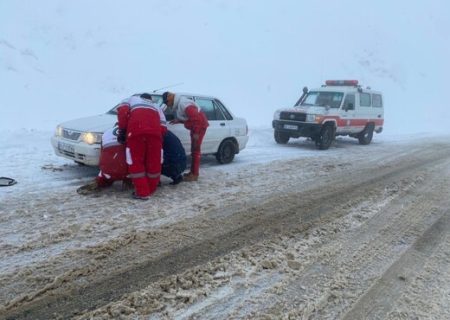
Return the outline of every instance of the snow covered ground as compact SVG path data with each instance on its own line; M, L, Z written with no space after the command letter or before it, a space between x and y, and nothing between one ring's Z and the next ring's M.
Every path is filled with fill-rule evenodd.
M340 138L326 151L317 150L312 142L302 139L293 140L287 145L277 145L273 140L271 127L251 128L249 146L237 156L231 165L219 165L212 156L202 159L201 180L170 187L168 179L148 202L135 201L118 184L93 196L80 196L74 190L97 175L97 169L77 165L54 155L49 140L53 132L25 130L3 132L0 139L5 160L0 165L1 175L17 178L17 185L0 189L0 319L43 319L76 316L81 319L188 319L273 318L352 319L361 317L398 319L430 314L432 318L447 318L450 284L448 238L449 224L447 191L450 184L450 137L433 134L377 135L369 146L360 146L356 139ZM375 303L376 308L367 309L367 302ZM423 300L424 295L437 297Z
M1 132L0 141L2 156L4 160L0 164L0 175L16 179L19 183L13 187L0 189L0 199L19 194L29 198L35 193L40 193L44 190L61 189L70 192L91 179L98 173L96 168L79 166L69 160L55 156L49 140L54 133L50 131L18 129ZM212 175L216 172L234 172L242 167L267 163L275 160L299 158L313 156L335 157L341 152L346 152L346 148L357 144L357 140L346 138L338 138L338 142L327 152L318 152L313 143L303 138L291 140L289 144L283 147L276 144L273 138L273 129L261 126L250 129L249 134L250 138L245 150L237 155L233 163L223 166L218 164L213 156L205 157L202 161L202 168L205 175ZM431 138L437 134L433 133L424 133L389 135L384 133L374 136L373 145L384 144L394 144L409 140Z

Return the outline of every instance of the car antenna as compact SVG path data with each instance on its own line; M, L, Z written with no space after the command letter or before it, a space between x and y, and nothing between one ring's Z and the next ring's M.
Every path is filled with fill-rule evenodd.
M174 87L185 84L182 82L180 83L178 83L167 86L157 89L153 90L153 93L157 93L156 92L161 90L170 88Z

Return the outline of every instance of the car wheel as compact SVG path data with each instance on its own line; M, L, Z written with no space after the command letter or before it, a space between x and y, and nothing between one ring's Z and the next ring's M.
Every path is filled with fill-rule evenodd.
M274 133L274 137L275 141L279 144L285 144L289 142L290 136L287 134L286 133L275 130Z
M321 150L325 150L329 148L334 139L335 135L335 133L334 126L329 124L325 124L321 130L320 135L316 140L316 146Z
M231 140L224 140L219 147L216 157L217 161L222 164L227 164L233 161L236 151L236 147L235 143Z
M366 127L358 136L359 144L364 145L368 145L372 141L374 129L373 123L366 126Z

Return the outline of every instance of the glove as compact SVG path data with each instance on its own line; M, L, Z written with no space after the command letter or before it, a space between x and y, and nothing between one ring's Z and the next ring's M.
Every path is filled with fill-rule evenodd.
M119 143L124 144L126 143L126 130L122 129L119 129L117 133L117 140Z

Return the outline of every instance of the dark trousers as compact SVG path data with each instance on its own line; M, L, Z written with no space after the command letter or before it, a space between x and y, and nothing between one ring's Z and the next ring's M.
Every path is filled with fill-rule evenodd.
M184 171L186 168L186 162L182 162L184 163L163 163L161 173L166 176L174 180L180 176Z

